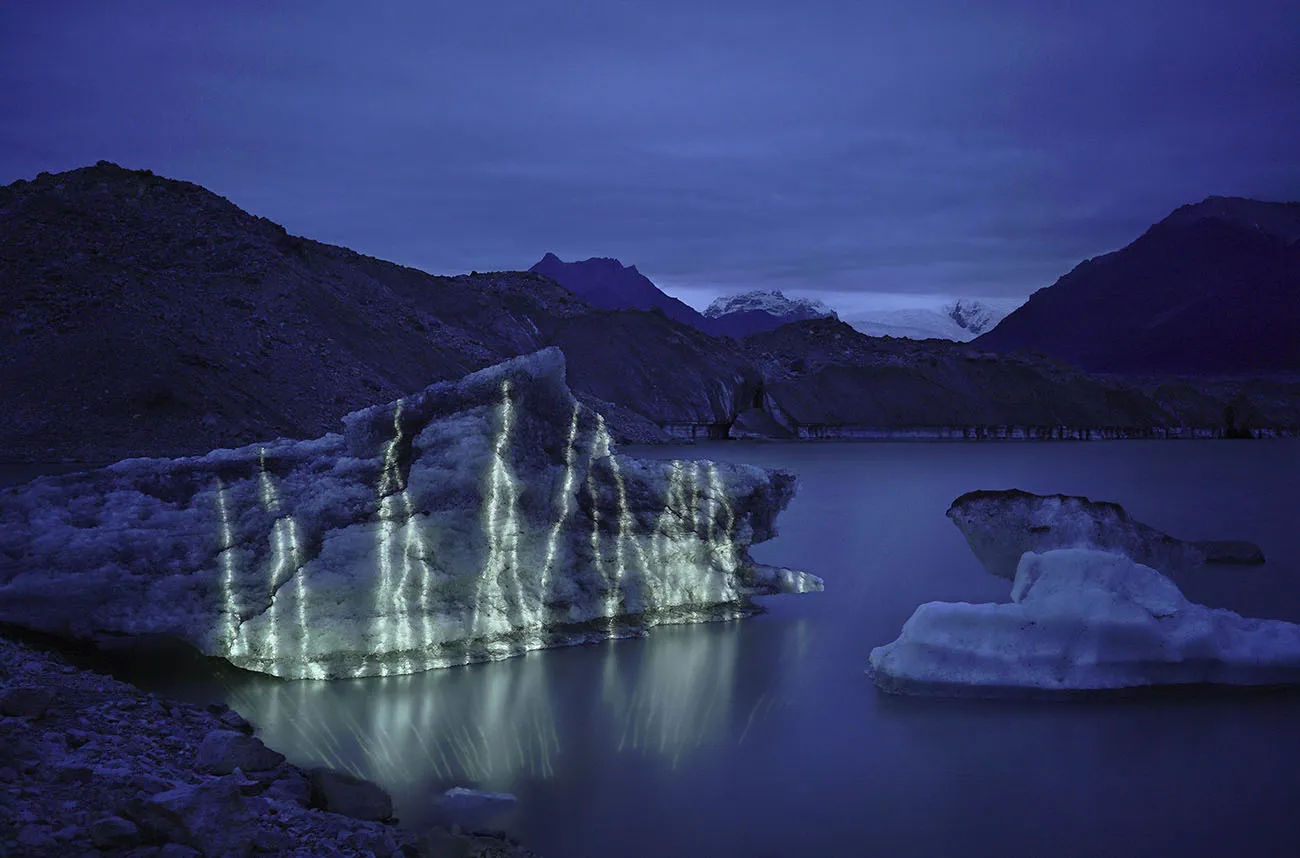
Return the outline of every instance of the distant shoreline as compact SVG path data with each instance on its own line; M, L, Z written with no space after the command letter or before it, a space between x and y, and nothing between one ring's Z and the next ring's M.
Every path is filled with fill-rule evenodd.
M1017 442L1050 443L1054 442L1236 440L1268 441L1300 438L1300 430L1264 429L1249 437L1232 437L1224 435L1222 430L1153 430L1165 434L1105 434L1095 429L1086 434L1034 435L1021 431L1010 434L990 433L979 435L962 435L960 430L918 430L840 429L833 427L820 434L802 434L798 437L688 438L674 437L652 442L641 441L620 443L620 448L650 448L671 446L801 444L823 442L909 442L978 443ZM0 457L0 490L44 476L67 474L99 469L130 458L181 458L166 452L127 454L119 458L75 460L62 458L56 460L31 457ZM12 472L18 472L16 480Z

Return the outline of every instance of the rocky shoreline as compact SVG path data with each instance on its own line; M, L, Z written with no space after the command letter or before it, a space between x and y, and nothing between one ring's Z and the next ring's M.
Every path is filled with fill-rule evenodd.
M207 858L262 855L319 856L537 858L503 836L436 829L417 832L398 826L387 794L376 785L327 769L304 770L257 740L253 726L223 704L200 707L151 694L108 676L76 667L62 655L0 633L0 853L13 858L111 856L126 858Z

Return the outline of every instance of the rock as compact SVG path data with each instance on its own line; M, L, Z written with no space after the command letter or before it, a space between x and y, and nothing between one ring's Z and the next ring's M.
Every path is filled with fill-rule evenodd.
M128 782L130 788L146 795L151 795L171 789L178 784L174 781L145 773L136 773L131 775Z
M513 794L490 792L460 787L454 787L446 791L438 801L438 805L446 810L461 812L497 809L501 806L515 803L518 799Z
M228 775L239 769L252 772L270 770L285 760L284 755L267 748L260 739L230 730L213 730L206 735L198 751L194 767L196 771L211 774Z
M956 499L947 512L987 571L996 576L1013 579L1022 555L1028 551L1039 553L1062 548L1092 548L1120 553L1176 579L1180 571L1207 563L1263 563L1262 550L1249 542L1185 542L1134 520L1119 504L1092 501L1085 497L1061 495L1038 495L1014 489L1005 491L973 491Z
M56 844L47 826L31 823L24 826L18 830L17 839L18 846L30 851L30 854L48 854Z
M63 761L55 764L54 769L56 780L65 783L88 783L95 779L95 772L92 767L83 763L74 761Z
M254 731L253 726L237 712L233 710L228 710L218 715L218 720L229 729L251 735Z
M354 833L350 840L350 845L363 855L368 852L378 858L390 858L397 850L397 842L390 831L373 831L359 830Z
M259 807L254 804L260 800L244 798L234 778L224 777L196 784L187 784L131 804L128 814L145 834L154 839L179 843L201 851L204 856L220 856L224 858L247 855L251 852Z
M274 828L264 828L257 829L253 836L252 845L256 851L275 854L281 854L295 845L293 838L282 830Z
M86 474L44 478L0 493L0 559L0 580L0 621L76 638L155 635L176 637L243 668L296 679L398 674L516 655L527 650L642 630L658 623L726 619L752 613L755 569L748 547L775 535L774 519L794 495L794 475L745 465L635 459L614 453L602 417L576 402L566 385L564 355L550 348L346 417L343 433L306 441L282 440L185 459L132 459ZM792 572L760 583L800 592L822 589L819 578Z
M139 831L136 825L130 821L117 816L109 816L97 820L90 825L89 832L93 844L100 849L110 849L129 848L138 844L141 840Z
M1253 543L1246 541L1220 540L1194 542L1194 545L1205 554L1205 562L1211 564L1260 565L1266 562L1261 548Z
M40 718L54 701L53 689L45 687L17 686L0 691L0 715L29 718Z
M312 790L310 780L296 773L272 781L264 795L269 799L274 800L287 801L304 808L310 806Z
M201 853L193 848L177 843L169 843L162 846L158 854L157 858L200 858Z
M1062 549L1025 554L1018 566L1010 604L926 603L917 609L896 641L871 651L871 674L881 689L898 693L955 696L995 696L1009 694L1099 691L1163 685L1263 685L1300 683L1300 625L1280 621L1244 618L1230 611L1212 609L1188 601L1170 578L1123 555L1088 549Z
M311 793L311 806L356 819L382 821L392 817L392 804L390 796L376 784L343 772L322 768L310 771Z

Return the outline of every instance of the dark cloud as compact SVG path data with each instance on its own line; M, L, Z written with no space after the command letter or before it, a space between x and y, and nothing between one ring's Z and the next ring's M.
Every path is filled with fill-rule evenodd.
M296 232L438 272L527 266L551 249L565 258L615 255L697 300L713 290L770 285L849 301L855 291L1024 296L1088 257L1124 244L1176 206L1214 193L1300 199L1300 7L1293 0L1057 3L1024 2L509 2L485 3L329 4L9 3L0 17L0 182L106 159L201 183Z

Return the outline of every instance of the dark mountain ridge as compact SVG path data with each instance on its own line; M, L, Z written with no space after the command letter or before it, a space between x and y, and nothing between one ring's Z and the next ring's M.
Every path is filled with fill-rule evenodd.
M648 312L601 312L544 276L520 271L441 278L294 235L200 187L105 163L0 187L0 340L0 458L105 458L149 452L194 453L277 435L308 437L337 428L337 419L351 410L408 393L518 354L620 326L652 353L668 320ZM691 376L706 376L703 386L687 385L663 371L647 380L660 422L724 423L735 408L720 408L729 393L741 397L733 366L747 363L725 343L695 340ZM642 359L671 369L678 357L665 345L660 353L636 357L619 348L572 369L580 396L618 387L611 379L643 375ZM643 441L662 436L647 418L624 428Z
M1300 203L1273 203L1239 198L1211 197L1199 203L1181 207L1123 249L1085 261L1053 284L1033 294L1028 302L974 342L999 353L1016 350L1037 351L1097 372L1233 375L1300 371Z
M1162 378L1133 381L1088 373L1062 362L1022 355L999 356L974 343L870 337L835 319L821 319L791 324L744 340L744 350L761 367L769 410L794 433L808 437L846 437L912 433L935 437L1039 437L1044 438L1209 437L1267 429L1291 435L1300 429L1300 379L1217 382Z
M989 427L1032 426L1040 434L1069 426L1138 435L1169 426L1222 434L1228 406L1238 428L1288 432L1300 427L1300 386L1267 381L1220 385L1160 381L1139 388L1033 358L1001 359L970 345L869 338L830 318L796 322L738 341L710 336L661 310L600 310L543 274L511 271L441 278L291 234L198 186L104 163L0 189L0 459L105 461L126 456L197 453L279 436L311 437L337 429L341 415L526 352L556 344L567 354L570 383L584 401L605 413L617 438L641 441L762 433L813 436L857 431L989 433Z
M672 319L703 331L708 331L708 320L692 307L660 290L654 283L638 271L635 265L625 266L617 259L601 257L566 263L553 253L549 252L528 270L547 276L597 308L612 310L628 309L659 310Z

